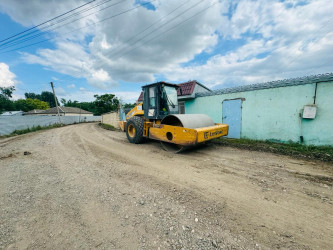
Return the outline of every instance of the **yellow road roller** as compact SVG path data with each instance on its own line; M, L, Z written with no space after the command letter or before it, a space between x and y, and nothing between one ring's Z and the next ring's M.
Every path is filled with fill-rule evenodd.
M143 93L143 102L134 107L126 116L126 121L121 121L120 124L121 129L126 132L129 142L137 144L141 143L147 138L160 141L162 145L166 150L178 153L188 148L228 134L228 124L215 123L210 117L204 114L179 114L177 94L178 85L162 82L158 82L152 84L146 85L142 87Z

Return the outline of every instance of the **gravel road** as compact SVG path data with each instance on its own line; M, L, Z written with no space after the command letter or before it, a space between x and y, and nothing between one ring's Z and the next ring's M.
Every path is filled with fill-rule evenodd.
M267 249L271 248L306 249L333 249L333 167L327 163L298 160L289 157L213 145L208 145L180 154L174 154L164 151L157 142L150 141L142 145L128 144L125 133L101 129L97 124L91 123L63 127L0 140L0 249L144 249Z

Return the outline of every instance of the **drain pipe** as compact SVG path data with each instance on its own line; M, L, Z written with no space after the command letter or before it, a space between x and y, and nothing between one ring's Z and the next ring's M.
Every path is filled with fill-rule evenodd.
M316 103L317 90L318 82L316 82L315 85L315 89L314 98L313 96L314 100L313 104L315 105Z
M303 143L304 141L303 133L302 128L302 112L303 114L302 109L299 114L299 118L300 128L300 142Z

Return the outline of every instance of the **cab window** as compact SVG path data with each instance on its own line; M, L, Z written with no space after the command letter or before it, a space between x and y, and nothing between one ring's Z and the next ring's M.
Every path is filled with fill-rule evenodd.
M149 108L154 108L156 107L156 103L155 92L156 87L150 87L149 90Z

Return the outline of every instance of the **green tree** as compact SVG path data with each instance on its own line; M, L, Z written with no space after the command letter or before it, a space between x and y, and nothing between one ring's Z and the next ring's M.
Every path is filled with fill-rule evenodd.
M41 95L40 94L36 94L31 92L32 93L25 93L25 98L28 98L41 100Z
M67 107L76 107L94 113L94 115L100 115L104 113L117 110L120 102L119 100L115 95L111 94L106 94L102 95L94 95L95 99L95 101L91 102L81 102L69 100L67 101L64 99L61 100L62 104Z
M95 114L96 114L96 106L94 102L79 102L75 100L76 101L67 100L69 101L62 102L64 106L69 107L75 107L80 108L84 110L89 111Z
M10 87L0 87L0 113L2 113L4 111L11 111L15 110L15 106L12 100L9 99L12 98L12 94L14 90L15 92L15 87L13 86Z
M50 107L56 107L56 106L53 93L48 91L44 91L40 93L42 94L29 93L25 93L25 96L26 98L37 99L48 103ZM60 105L60 104L57 98L58 105Z
M50 107L53 108L51 107L56 107L56 102L55 104L54 96L52 92L44 91L41 93L41 99L39 100L49 103ZM58 100L57 98L58 105L60 105L59 101Z
M17 110L21 110L26 112L35 109L40 109L44 110L50 108L49 104L46 102L36 99L26 98L28 99L20 99L16 101L15 100L15 105Z
M119 103L119 99L113 94L105 94L103 95L95 95L93 96L97 99L94 102L96 109L95 113L96 115L100 115L104 113L117 110L120 102Z
M32 99L28 98L26 100L29 104L33 106L33 109L38 109L45 110L50 108L50 105L46 102L36 99Z
M136 105L136 103L130 104L132 103L124 103L122 106L122 108L127 109L131 109L135 107Z
M9 86L11 87L0 87L0 95L7 99L12 98L12 94L15 90L15 87L13 86Z

